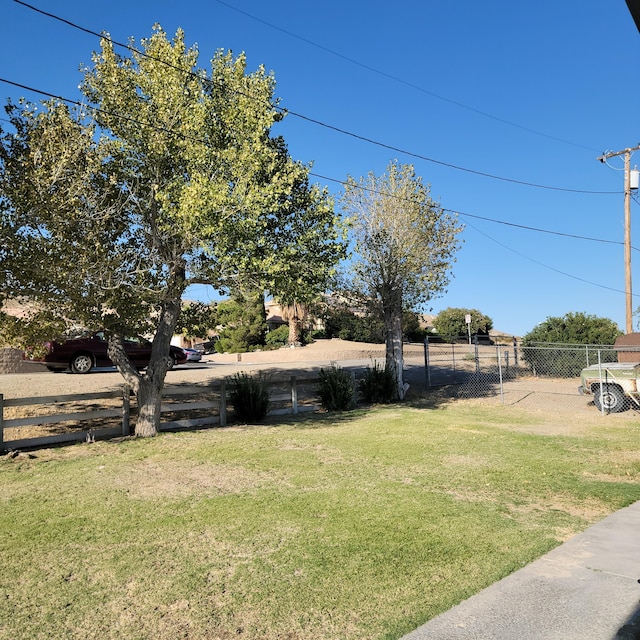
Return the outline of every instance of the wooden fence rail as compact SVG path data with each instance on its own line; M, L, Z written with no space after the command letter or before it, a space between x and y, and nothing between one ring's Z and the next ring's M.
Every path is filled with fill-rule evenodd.
M76 394L7 399L0 393L0 452L25 448L35 448L65 443L117 437L130 435L131 399L135 398L126 384L119 390L85 394ZM171 419L160 423L160 431L181 428L196 428L212 425L227 426L228 383L224 380L218 384L201 387L167 388L162 393L161 414L172 414ZM274 381L270 390L270 401L272 405L268 415L284 415L316 410L319 406L316 392L308 392L308 387L317 384L318 378L300 379L292 375L289 379ZM70 430L65 433L5 440L5 430L21 427L55 425L66 422L82 422L119 417L119 426ZM118 406L108 408L66 411L56 413L44 412L37 416L6 418L6 409L17 407L62 407L70 404L75 405L96 400L119 401ZM177 419L174 414L200 412L200 417L189 417ZM307 387L307 391L300 395L300 387ZM199 399L190 399L185 396L197 396Z

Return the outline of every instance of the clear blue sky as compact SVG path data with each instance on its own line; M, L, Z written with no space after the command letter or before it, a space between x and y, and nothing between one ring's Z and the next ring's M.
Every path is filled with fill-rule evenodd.
M282 1L239 0L179 2L175 0L110 0L104 3L69 0L31 0L33 5L94 31L108 31L116 40L147 37L156 21L170 34L182 26L188 43L198 43L203 67L217 48L247 53L249 70L261 64L274 72L283 106L298 114L376 142L367 142L290 114L274 132L284 135L294 158L313 163L313 172L332 180L317 179L337 195L344 177L383 172L391 158L413 164L444 208L458 212L466 227L448 291L432 302L432 313L448 307L474 307L492 318L496 329L520 336L548 317L578 311L611 318L624 330L625 311L623 174L621 157L604 166L595 159L605 150L617 151L640 144L639 34L623 0L542 0L526 3L509 0L400 0ZM0 0L0 77L70 98L78 98L79 68L99 46L96 38L9 0ZM640 251L633 249L634 309L640 306ZM0 98L40 97L0 82ZM633 246L640 247L638 203L632 203ZM640 165L640 151L631 161Z

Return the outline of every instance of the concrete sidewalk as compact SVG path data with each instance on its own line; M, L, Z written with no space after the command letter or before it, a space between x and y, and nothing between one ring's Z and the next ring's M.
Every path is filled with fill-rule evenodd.
M401 640L614 640L640 640L640 501L615 513L528 565L430 621Z

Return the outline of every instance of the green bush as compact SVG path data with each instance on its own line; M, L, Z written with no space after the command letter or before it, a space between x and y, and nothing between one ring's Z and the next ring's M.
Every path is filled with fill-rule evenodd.
M280 347L285 345L288 343L289 333L289 329L288 325L283 325L267 333L265 340L265 344L270 347Z
M319 375L320 379L319 386L319 394L321 401L323 407L330 411L343 411L353 408L354 404L354 386L351 374L347 371L333 364L329 370L321 369Z
M266 417L269 407L269 399L268 378L263 374L259 374L255 377L251 376L244 372L240 372L231 377L231 387L229 391L229 401L233 405L236 418L241 422L246 423L252 423L261 421Z
M364 378L359 381L358 387L362 398L366 403L373 404L377 403L386 404L393 402L397 396L395 380L392 369L387 365L383 366L374 361L373 367L367 367Z
M612 320L580 312L571 312L562 317L549 317L524 336L521 342L521 358L528 364L535 375L544 375L556 377L577 377L583 368L597 361L598 352L602 362L616 362L618 353L613 349L602 349L603 346L613 345L617 337L623 334Z
M337 337L344 340L374 343L384 343L384 329L382 320L375 316L370 314L363 316L357 315L351 311L345 308L338 307L326 310L323 316L324 328L325 334L327 338L332 338Z

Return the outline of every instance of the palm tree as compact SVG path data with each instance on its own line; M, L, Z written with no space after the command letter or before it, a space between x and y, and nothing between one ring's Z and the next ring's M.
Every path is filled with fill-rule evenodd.
M289 328L289 334L288 341L289 345L295 345L299 343L302 330L304 323L307 318L309 313L309 309L307 305L293 301L291 304L287 305L282 304L281 308L282 310L281 316L284 321L288 322Z

